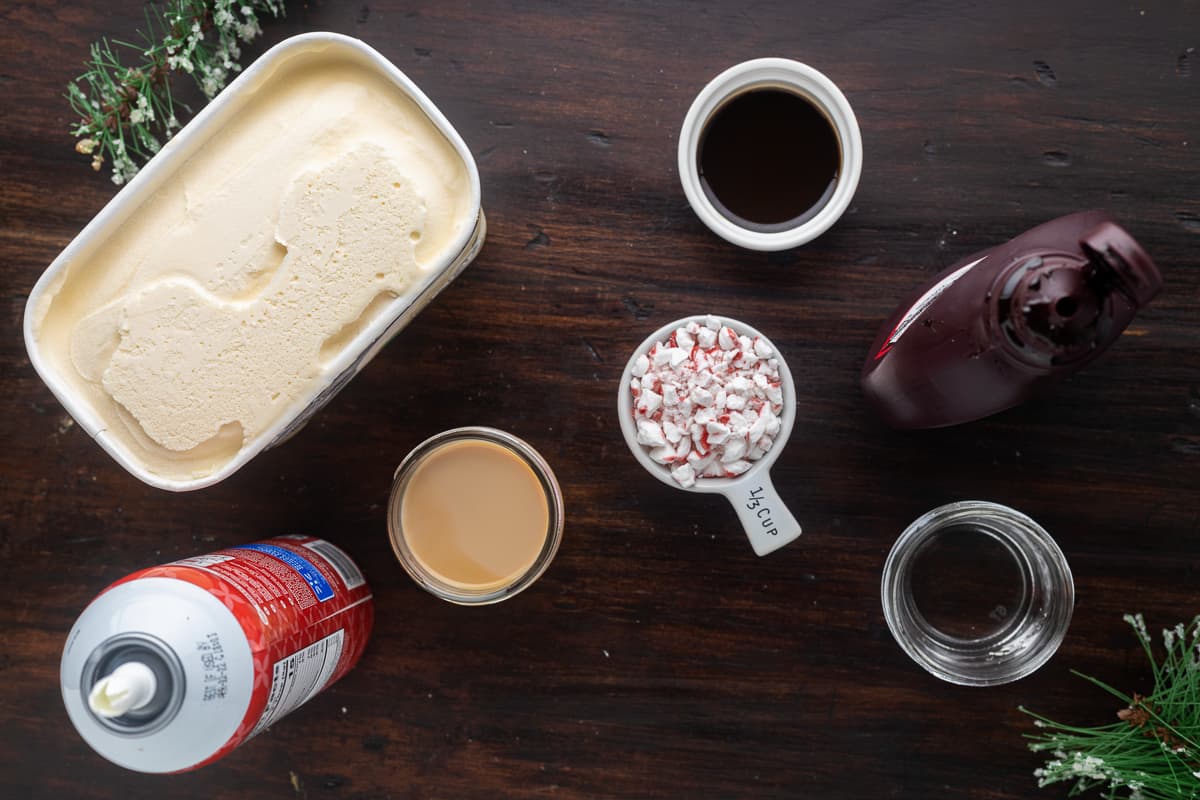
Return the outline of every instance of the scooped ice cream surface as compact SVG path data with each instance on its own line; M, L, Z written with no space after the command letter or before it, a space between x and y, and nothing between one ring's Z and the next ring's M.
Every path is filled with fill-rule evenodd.
M165 277L117 300L119 315L100 308L93 317L119 320L118 345L100 379L106 392L135 418L148 436L172 451L188 451L217 436L224 425L240 426L243 437L258 435L307 382L317 377L328 354L326 344L380 294L399 296L415 278L414 241L424 227L423 202L400 171L373 145L362 145L320 172L304 174L291 185L282 205L274 239L281 258L254 297L233 301L211 293L190 277ZM95 329L105 327L86 318L76 330L71 350L84 353L75 363L83 372L93 363Z

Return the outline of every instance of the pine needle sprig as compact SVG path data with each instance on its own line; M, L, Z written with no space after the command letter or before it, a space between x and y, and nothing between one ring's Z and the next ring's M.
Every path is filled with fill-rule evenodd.
M91 46L85 72L67 86L66 96L80 120L70 131L77 137L76 152L91 157L91 167L98 172L106 160L111 164L113 182L120 185L132 178L141 166L180 128L176 108L191 111L173 98L170 81L181 73L190 77L207 99L212 99L240 69L241 45L261 35L260 15L283 16L283 0L171 0L163 7L147 7L145 29L140 32L141 43L103 39ZM130 64L121 61L124 54Z
M1071 782L1070 797L1097 788L1105 800L1200 800L1200 615L1187 626L1180 624L1163 631L1164 658L1158 662L1141 614L1123 617L1133 628L1151 664L1155 688L1149 695L1127 695L1095 678L1073 672L1125 704L1116 714L1117 722L1095 727L1079 727L1058 723L1021 707L1044 732L1029 736L1031 751L1051 753L1052 758L1035 772L1039 786Z

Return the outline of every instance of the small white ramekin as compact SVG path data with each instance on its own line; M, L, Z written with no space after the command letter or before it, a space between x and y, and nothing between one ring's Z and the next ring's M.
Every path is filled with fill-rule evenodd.
M744 248L761 251L779 251L805 244L828 230L850 206L860 178L863 159L861 133L854 113L845 96L829 78L814 68L793 60L781 58L762 58L741 63L727 69L707 84L696 97L685 118L680 135L678 149L678 167L681 181L689 203L704 224L727 241ZM829 200L819 212L802 223L786 230L769 232L757 231L740 226L718 211L702 187L697 158L702 132L716 111L726 100L739 93L757 87L776 87L796 92L814 103L832 122L840 143L841 161L837 184Z

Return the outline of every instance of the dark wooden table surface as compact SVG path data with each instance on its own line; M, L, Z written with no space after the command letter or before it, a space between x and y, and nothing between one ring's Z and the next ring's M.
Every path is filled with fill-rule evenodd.
M1080 724L1110 721L1115 704L1068 672L1079 668L1129 691L1146 688L1147 670L1120 615L1141 610L1156 629L1200 613L1200 2L1183 2L503 3L294 3L249 54L299 31L335 30L363 38L415 79L459 130L478 160L490 230L481 257L299 435L216 487L180 496L146 487L124 472L71 421L30 367L20 336L25 297L42 270L116 191L73 152L63 89L98 36L130 37L142 18L141 2L6 2L0 12L0 286L4 298L0 361L6 407L0 421L0 796L228 798L705 797L1065 797L1064 789L1036 790L1019 703ZM218 764L185 776L130 774L97 758L70 726L56 678L64 636L78 613L103 586L137 568L289 531L334 539L364 564L377 597L378 625L363 661L347 678ZM857 387L858 371L874 332L902 295L954 260L1064 212L1107 207L1137 236L1165 272L1166 289L1106 357L1033 403L981 422L936 432L891 433L870 416ZM633 346L675 317L711 311L749 321L777 341L798 378L798 425L773 475L807 530L798 543L756 559L723 499L676 492L644 475L622 443L614 413L617 379ZM711 235L687 207L674 166L678 129L692 97L711 76L737 61L767 55L791 56L822 69L845 90L862 124L866 163L854 206L832 231L807 247L773 256L740 251ZM996 689L961 689L931 678L903 654L885 627L878 598L882 561L899 532L919 514L945 502L975 498L1008 503L1041 521L1066 551L1079 590L1073 624L1058 655L1033 677ZM428 434L463 424L497 425L530 440L557 470L568 508L564 545L550 570L532 590L501 606L464 610L426 595L405 576L389 551L383 511L393 467Z

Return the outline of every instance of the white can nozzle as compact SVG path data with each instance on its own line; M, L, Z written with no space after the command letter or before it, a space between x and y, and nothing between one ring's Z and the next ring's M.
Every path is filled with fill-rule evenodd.
M100 679L93 687L88 696L88 704L93 712L102 717L108 718L120 716L130 711L143 707L153 699L157 686L157 680L153 671L146 664L134 661L121 664L110 674Z

